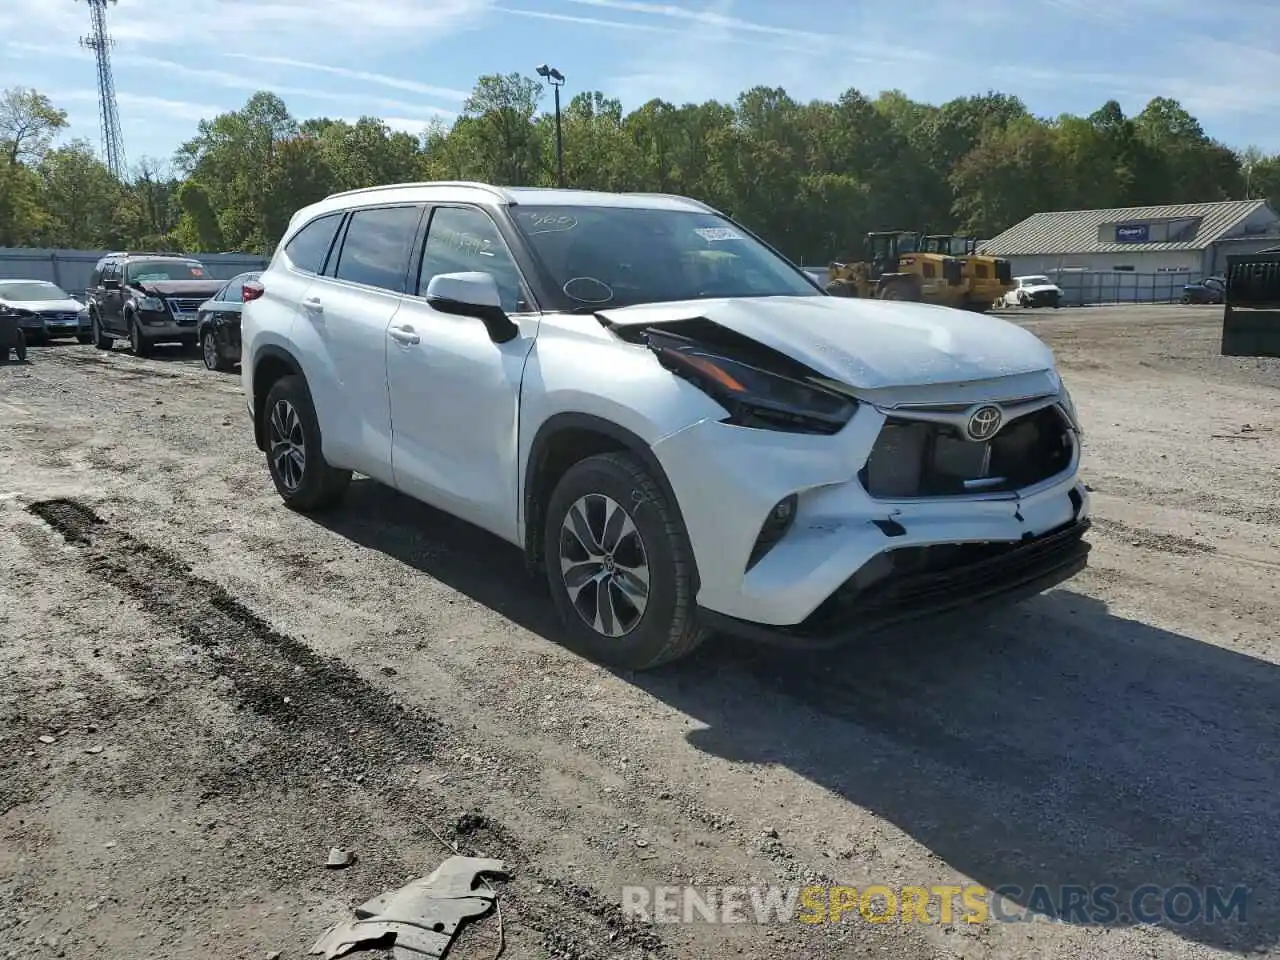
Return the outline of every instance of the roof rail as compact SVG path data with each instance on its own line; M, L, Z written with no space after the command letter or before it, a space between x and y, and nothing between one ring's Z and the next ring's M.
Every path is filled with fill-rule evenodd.
M642 191L628 191L621 194L625 196L640 197L650 197L674 200L693 204L700 207L704 210L711 213L721 213L719 211L704 202L692 197L677 194L661 193Z
M197 259L196 255L175 251L158 251L135 250L131 251L115 251L105 254L102 258L147 256L156 257L174 257L186 259Z
M467 181L417 181L409 182L377 185L370 187L360 188L331 194L325 199L332 199L379 192L419 187L464 187L487 191L502 199L510 201L510 196L503 188L489 184Z

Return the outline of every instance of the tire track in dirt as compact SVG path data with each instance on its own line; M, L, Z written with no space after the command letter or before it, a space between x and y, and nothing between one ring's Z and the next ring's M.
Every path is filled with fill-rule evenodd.
M145 612L178 632L207 656L230 685L233 699L288 734L268 752L277 754L267 762L272 774L296 773L325 761L379 792L379 799L424 836L441 837L422 812L460 807L440 790L402 787L382 778L382 771L410 762L426 766L454 741L465 738L426 711L392 700L340 661L321 657L303 642L280 632L213 582L204 579L178 558L106 522L85 504L68 498L34 502L26 508L81 551L81 558L91 573L133 597ZM584 887L547 875L534 864L522 841L480 808L458 814L453 830L462 853L480 853L506 860L514 879L498 886L501 900L521 925L541 935L543 949L554 958L674 957L657 933L624 917L619 906ZM206 795L206 800L242 788L230 776Z

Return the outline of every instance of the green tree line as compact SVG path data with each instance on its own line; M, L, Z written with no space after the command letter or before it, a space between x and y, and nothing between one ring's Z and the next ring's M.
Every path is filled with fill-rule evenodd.
M1235 151L1207 136L1200 123L1174 99L1155 98L1131 118L1112 100L1088 116L1037 117L1015 96L993 92L927 105L892 90L872 99L852 88L834 101L798 102L780 88L756 87L729 103L675 104L655 99L626 114L619 101L599 92L578 93L562 113L566 185L579 188L685 194L724 210L800 261L819 264L850 250L866 230L923 229L990 237L1034 212L1265 197L1280 205L1280 159L1253 148ZM181 249L269 253L295 210L336 191L405 180L466 179L509 185L555 184L555 123L537 80L513 74L481 77L453 124L437 123L420 136L392 130L378 118L297 120L274 93L256 92L240 110L197 121L195 133L168 161L143 161L123 183L110 174L87 139L59 143L67 131L67 114L35 89L9 89L0 98L0 246Z

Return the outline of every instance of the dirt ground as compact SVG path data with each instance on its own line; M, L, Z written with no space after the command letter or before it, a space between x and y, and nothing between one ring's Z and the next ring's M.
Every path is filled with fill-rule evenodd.
M0 366L0 957L298 958L355 904L433 869L453 845L506 860L512 879L494 884L502 910L463 931L452 955L464 958L519 958L1177 958L1280 953L1280 361L1217 357L1219 308L1125 307L1013 313L1053 346L1087 427L1085 475L1096 497L1091 568L1066 586L986 620L909 633L833 654L800 655L714 640L693 661L650 675L614 675L558 647L551 604L511 547L367 481L356 481L345 509L318 523L281 506L252 441L236 375L208 373L191 353L161 351L151 360L69 344L33 348L29 364ZM640 924L620 915L623 884L877 884L1088 885L1251 888L1245 923L1058 922L770 924ZM351 848L359 860L343 871L323 867L330 846Z

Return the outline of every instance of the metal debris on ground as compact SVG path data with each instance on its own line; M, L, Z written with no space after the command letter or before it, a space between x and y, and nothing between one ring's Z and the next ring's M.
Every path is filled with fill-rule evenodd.
M331 927L308 952L312 955L322 954L330 960L362 947L385 947L387 938L394 937L393 957L397 960L418 960L443 957L462 922L482 916L495 904L496 894L487 886L477 889L483 875L507 878L504 861L479 857L450 856L429 875L368 901L355 909L355 919Z
M330 849L325 866L332 869L340 869L352 865L355 861L355 856L353 852L334 847Z

